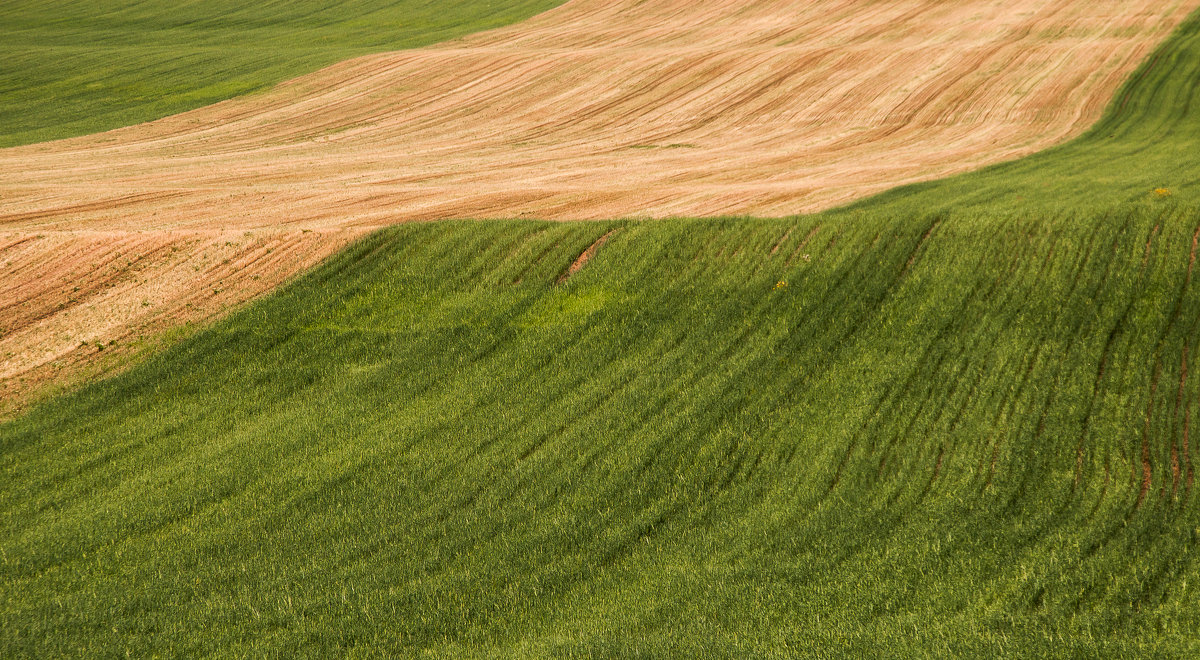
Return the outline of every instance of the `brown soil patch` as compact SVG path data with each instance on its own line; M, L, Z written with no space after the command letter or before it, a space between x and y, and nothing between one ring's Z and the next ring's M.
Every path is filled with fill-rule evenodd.
M0 292L0 379L7 397L17 380L73 354L81 342L126 335L154 319L198 319L267 289L375 226L417 219L532 216L557 219L736 214L780 215L817 210L905 183L930 179L1031 153L1077 134L1097 118L1118 84L1200 1L1129 0L1100 6L1083 0L893 0L760 0L576 0L521 24L428 48L356 58L250 96L109 133L0 151ZM230 247L247 231L255 231L259 248ZM202 261L204 252L231 263L220 269ZM141 269L123 273L120 257Z
M557 279L556 283L561 284L584 267L595 255L600 249L618 229L614 228L603 235L587 247Z
M360 232L348 231L309 232L264 230L210 231L183 229L174 231L50 232L30 235L0 233L0 369L0 416L10 414L48 385L62 386L81 376L93 374L95 365L121 366L130 353L139 351L164 331L188 321L202 321L274 287L343 246Z

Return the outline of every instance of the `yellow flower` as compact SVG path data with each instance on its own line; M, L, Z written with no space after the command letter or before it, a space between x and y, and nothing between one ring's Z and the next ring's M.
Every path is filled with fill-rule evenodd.
M1172 191L1168 188L1161 187L1157 188L1153 191L1157 197L1162 198L1168 197L1172 195Z

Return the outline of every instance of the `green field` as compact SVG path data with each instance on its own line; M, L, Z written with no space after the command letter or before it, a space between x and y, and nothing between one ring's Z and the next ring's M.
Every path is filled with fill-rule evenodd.
M402 226L374 236L283 291L127 374L42 407L3 429L0 560L4 655L266 653L340 650L616 654L743 654L849 646L861 652L1197 652L1197 508L1190 488L1195 439L1183 455L1184 430L1198 400L1200 289L1189 285L1188 266L1200 213L1165 208L1076 217L867 219L826 225L814 220L568 224L464 222ZM577 253L614 228L595 260L561 285L554 284ZM1143 454L1152 466L1150 487L1142 491Z
M1118 93L1101 121L1080 138L1029 157L943 180L897 188L837 211L882 210L892 213L929 213L968 209L978 213L1036 213L1052 211L1103 213L1115 205L1153 201L1161 197L1152 191L1163 189L1177 202L1200 205L1200 81L1200 15L1192 15L1167 43L1150 56Z
M515 22L560 4L563 0L342 0L335 3L304 0L249 2L242 0L73 0L6 0L0 3L0 147L81 135L155 119L262 89L278 82L357 55L420 46Z
M1200 392L1200 288L1193 284L1200 218L1192 196L1200 174L1198 102L1200 18L1194 16L1124 89L1100 127L1077 142L1023 161L883 195L845 210L787 220L731 219L552 224L524 220L401 225L372 236L280 291L121 375L44 404L0 427L0 656L188 655L735 656L787 655L860 656L1194 657L1200 653L1200 512L1194 484ZM604 235L609 238L584 268L560 282L577 256Z

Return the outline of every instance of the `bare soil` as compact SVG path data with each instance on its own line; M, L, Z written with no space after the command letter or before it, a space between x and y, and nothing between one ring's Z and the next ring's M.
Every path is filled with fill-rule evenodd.
M905 183L936 178L1032 153L1076 135L1096 120L1120 83L1200 0L1096 2L1081 0L894 0L740 0L574 0L524 23L423 49L378 54L344 62L262 92L149 123L85 137L0 151L0 398L18 397L50 376L86 363L95 346L182 321L203 320L277 285L375 227L406 221L458 217L534 217L565 220L734 214L783 215L819 210Z

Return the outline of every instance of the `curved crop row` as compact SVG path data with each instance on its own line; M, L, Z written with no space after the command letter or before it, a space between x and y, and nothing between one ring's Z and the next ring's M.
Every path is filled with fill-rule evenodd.
M1174 36L1140 66L1117 94L1102 119L1084 135L1068 143L1019 160L948 179L901 187L834 212L856 211L896 213L926 213L968 208L981 212L1038 212L1048 209L1101 212L1114 205L1132 203L1150 204L1166 198L1193 205L1200 195L1200 111L1200 13L1186 19Z
M1200 214L1166 205L1097 215L813 221L675 221L584 225L523 222L441 223L393 228L363 241L285 290L124 375L48 404L0 429L0 638L6 655L93 652L258 654L303 649L518 654L748 654L833 648L908 654L1194 654L1197 508L1195 418L1200 408L1200 294L1193 277Z
M41 384L107 360L115 351L172 324L206 319L215 310L254 296L376 227L410 220L473 217L607 218L650 215L781 214L815 210L914 180L932 178L1033 152L1086 130L1128 72L1199 3L1121 2L1099 10L1080 0L945 3L937 0L796 2L576 0L517 25L431 47L359 57L257 94L145 124L94 136L0 151L0 246L0 289L23 291L0 310L0 398L11 406ZM81 291L61 277L79 267L60 257L105 251L104 244L153 246L154 254L123 249L125 257L146 267L138 274L120 273L124 288ZM187 28L232 38L247 12L299 11L294 3L270 3ZM246 261L264 244L275 252L233 278L222 264ZM276 37L311 34L285 20ZM480 2L458 10L486 23ZM88 281L112 281L109 271L83 274ZM328 11L310 18L325 34ZM55 253L49 273L43 273L43 254ZM1192 67L1194 60L1180 59L1173 69Z
M190 2L111 0L7 0L0 7L0 147L72 137L137 124L261 90L286 79L365 53L418 47L518 21L555 6L562 0L506 0L502 2L457 0L449 12L444 3L421 0L345 0L335 3L302 0L248 3L237 0Z

